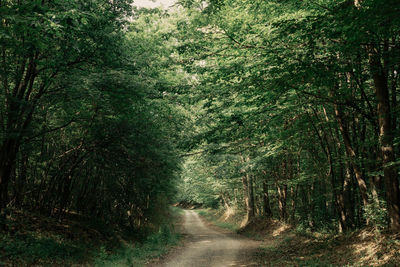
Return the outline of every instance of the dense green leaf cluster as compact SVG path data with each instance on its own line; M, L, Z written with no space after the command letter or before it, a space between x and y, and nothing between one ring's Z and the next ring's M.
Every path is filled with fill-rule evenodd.
M173 104L172 94L176 85L169 69L172 43L171 28L160 29L159 21L166 15L159 11L133 9L131 0L117 1L98 0L94 1L18 1L0 1L0 48L1 52L0 115L0 200L2 216L6 216L8 207L14 207L33 210L59 217L75 212L114 224L127 225L134 228L154 227L166 213L166 208L175 192L175 182L180 164L178 140L185 140L183 130L186 125L186 117L183 110Z
M179 52L185 62L185 69L198 79L191 93L202 113L197 120L201 139L198 153L190 162L198 160L198 168L189 163L189 174L184 178L190 185L201 184L190 188L183 197L207 203L216 198L225 206L237 206L241 210L246 210L249 220L256 215L275 216L283 220L306 225L312 228L346 229L378 223L374 218L380 218L379 225L388 222L392 230L400 227L400 193L397 171L399 152L397 140L399 135L398 119L399 115L398 97L400 52L399 47L400 35L399 5L397 1L366 0L362 1L244 1L226 0L222 1L208 1L206 7L201 8L198 1L188 1L188 19L181 30L182 40ZM206 184L211 193L199 200Z

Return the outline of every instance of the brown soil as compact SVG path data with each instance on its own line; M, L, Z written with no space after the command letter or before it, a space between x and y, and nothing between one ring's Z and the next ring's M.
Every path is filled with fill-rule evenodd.
M400 235L379 234L372 229L366 229L345 235L325 235L314 233L298 233L288 225L279 222L274 220L257 219L247 225L239 231L241 234L262 240L262 244L254 256L257 260L259 266L400 266Z
M260 243L231 232L212 226L204 221L193 211L186 210L184 216L185 219L181 230L185 235L185 239L182 246L176 248L170 253L157 261L155 260L148 264L148 266L185 267L183 266L201 267L214 266L212 267L235 266L258 266L252 257Z

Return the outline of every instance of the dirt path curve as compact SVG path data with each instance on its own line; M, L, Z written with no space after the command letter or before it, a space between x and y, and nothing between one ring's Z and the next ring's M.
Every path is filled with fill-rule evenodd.
M237 266L256 266L251 261L251 255L258 246L258 242L246 238L232 233L226 233L219 229L206 225L201 219L196 212L189 210L185 210L184 217L184 230L189 237L184 247L174 255L158 266L173 267L214 267Z

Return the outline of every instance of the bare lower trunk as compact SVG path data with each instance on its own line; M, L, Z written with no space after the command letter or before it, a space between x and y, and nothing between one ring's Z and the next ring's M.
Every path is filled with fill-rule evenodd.
M352 218L353 220L352 204L350 200L351 184L351 173L349 164L346 164L345 168L340 170L340 180L342 189L339 195L338 193L338 206L340 207L339 212L339 232L344 232L350 229L352 225L351 224Z
M263 206L264 216L268 217L272 217L272 212L270 206L269 194L268 189L268 185L267 181L264 181L263 184Z
M292 186L290 187L291 199L291 215L290 217L291 223L295 223L296 208L296 204L297 192L298 187L296 184L296 187Z
M361 197L364 208L369 204L367 192L367 187L362 175L362 171L360 167L357 162L357 156L355 152L351 143L348 128L344 122L343 115L341 111L339 106L335 103L335 113L336 117L339 127L340 132L341 132L345 147L346 154L350 158L353 169L357 182ZM368 220L367 223L368 225Z
M251 176L247 174L246 174L242 177L243 191L244 199L246 210L246 217L247 215L246 221L248 222L254 219L255 215L254 204L254 194L252 193L253 189Z
M15 141L9 140L11 141L5 141L0 149L0 213L5 208L8 202L8 187L16 159L16 146Z
M397 169L395 163L395 156L393 143L392 124L390 104L389 91L387 78L380 61L380 57L376 48L370 45L369 50L369 62L373 79L377 101L377 109L379 129L379 138L380 142L384 175L384 181L386 192L386 196L389 224L390 229L395 230L400 230L400 195L399 182L397 176Z
M15 202L15 206L17 207L21 207L22 206L24 190L27 178L28 158L28 154L23 154L21 161L20 159L18 178L15 182L14 190L14 194L13 198Z
M283 185L282 187L278 184L277 183L278 199L278 203L280 218L281 221L285 221L287 218L286 208L287 192L287 185Z
M247 174L248 188L248 194L249 204L247 212L248 217L248 221L250 221L254 219L255 215L255 210L254 195L253 176Z
M226 210L230 210L231 209L230 202L231 202L230 199L229 194L223 193L225 192L221 192L220 195L223 201L224 206Z

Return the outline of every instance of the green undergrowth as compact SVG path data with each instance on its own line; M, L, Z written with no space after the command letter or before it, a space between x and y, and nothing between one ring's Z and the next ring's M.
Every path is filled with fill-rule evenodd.
M142 266L150 259L159 257L168 251L171 246L177 245L180 239L180 235L171 230L170 226L165 225L161 227L159 232L151 235L143 242L135 245L127 244L116 250L109 252L103 247L100 250L96 255L95 266L102 267L135 266Z
M99 267L138 267L142 266L151 259L160 257L167 252L172 247L177 245L181 239L181 235L174 230L176 230L173 225L178 221L183 213L183 209L176 207L170 207L170 221L165 223L160 226L158 232L151 234L140 242L133 243L126 243L114 250L108 250L104 247L101 247L95 254L94 266Z
M90 251L88 244L77 242L75 242L65 239L61 236L42 236L38 234L29 233L31 234L2 235L0 241L0 246L2 258L1 266L49 266L47 265L69 266L73 264L82 264L90 259L87 251Z
M182 208L175 206L171 206L170 208L173 215L173 217L174 215L176 220L177 218L178 217L184 214L184 210Z
M219 210L211 209L207 208L209 209L199 209L195 211L201 216L205 218L206 220L219 227L230 230L235 232L239 230L240 228L240 223L241 219L239 218L242 216L233 216L226 219L222 218L224 217L224 212L223 210Z
M261 229L262 221L257 221L258 226L253 226L253 231L260 231L264 240L257 254L257 259L264 259L262 262L265 266L347 266L351 267L366 266L399 266L395 263L400 262L400 240L395 236L388 234L379 234L372 229L367 228L343 234L339 234L312 232L303 232L289 228L285 229L285 225L279 227L279 222L266 222L265 224L271 223L272 227ZM268 258L267 265L265 259Z
M176 233L173 225L179 220L182 210L172 206L170 213L170 219L159 226L157 231L147 235L148 231L134 232L127 230L115 229L100 222L87 220L76 216L61 221L37 214L19 211L14 211L7 222L7 230L0 231L0 266L16 266L20 267L31 266L130 266L141 266L146 262L167 252L170 247L176 245L180 239L180 235Z
M339 234L325 231L317 232L313 232L289 225L276 220L259 217L254 219L243 227L240 227L242 215L236 215L234 214L227 218L222 210L202 209L197 211L201 216L213 224L234 231L245 236L261 241L260 246L254 253L253 258L258 266L300 266L315 267L346 266L350 267L367 266L399 266L400 258L400 240L399 236L386 233L380 233L373 229L367 228L343 234Z

